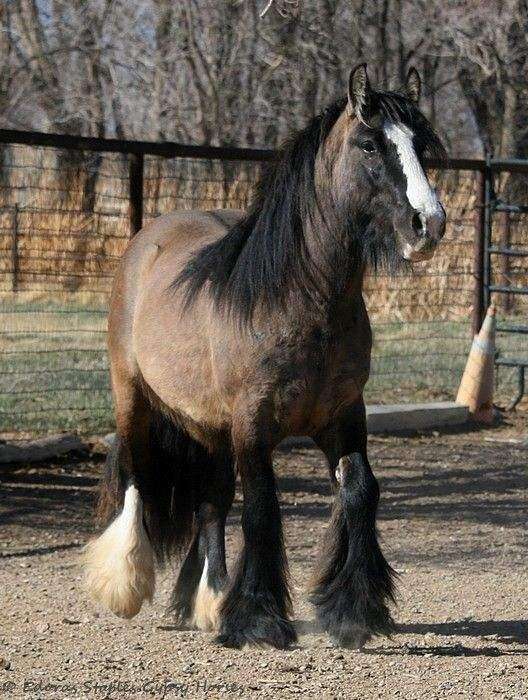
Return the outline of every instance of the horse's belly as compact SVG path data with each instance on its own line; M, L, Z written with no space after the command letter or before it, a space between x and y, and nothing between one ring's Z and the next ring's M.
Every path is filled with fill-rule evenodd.
M189 334L173 323L159 325L160 316L155 323L144 320L141 326L141 332L134 335L134 351L137 363L143 379L148 387L165 406L184 420L211 430L224 430L230 425L231 409L227 398L219 390L212 371L207 342L200 342L196 334Z
M159 357L157 367L142 363L140 367L144 380L147 385L160 401L184 422L200 425L205 429L218 430L224 430L229 427L231 415L227 405L207 380L207 372L200 373L199 367L183 362L172 362L170 367L164 366Z

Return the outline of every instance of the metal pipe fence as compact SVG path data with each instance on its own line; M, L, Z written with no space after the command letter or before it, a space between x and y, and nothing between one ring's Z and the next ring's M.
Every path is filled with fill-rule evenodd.
M131 235L152 218L176 209L246 207L263 163L274 158L274 151L108 140L0 130L0 435L18 437L66 429L91 434L111 430L113 422L105 345L107 307L114 269ZM488 295L497 295L496 287L511 287L507 305L499 307L504 324L519 325L519 317L526 316L525 297L512 292L528 285L522 257L509 256L511 263L498 269L486 263L495 246L517 250L528 244L523 211L508 212L496 240L488 240L490 211L486 198L492 176L511 193L513 179L523 178L528 169L516 160L510 171L504 161L492 164L474 159L427 163L448 213L448 230L441 250L428 266L416 266L412 275L366 277L365 294L374 328L373 364L366 399L383 403L454 398L474 332L479 328ZM507 403L516 387L515 369L504 362L498 370L498 399ZM501 343L501 359L525 354L526 336L509 333ZM522 200L523 187L514 190Z

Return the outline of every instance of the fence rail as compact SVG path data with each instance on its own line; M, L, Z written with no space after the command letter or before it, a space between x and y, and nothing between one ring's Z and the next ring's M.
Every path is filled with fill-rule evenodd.
M104 338L106 309L114 268L130 237L147 221L170 210L192 208L245 207L261 166L277 156L272 150L131 141L0 130L0 321L0 433L43 432L66 427L94 433L112 427ZM522 202L509 202L518 209L501 213L509 227L494 248L510 250L512 263L497 270L486 259L496 251L485 241L490 224L486 200L491 195L490 178L521 177L528 173L526 162L452 159L426 162L448 210L449 229L442 252L426 270L419 269L409 278L368 277L364 286L375 333L374 359L368 399L382 401L452 397L474 332L480 327L487 299L497 288L507 288L503 328L519 326L516 316L526 314L522 296L513 292L528 285L521 256L528 247L528 236L524 236ZM511 351L517 357L524 353L516 335ZM501 373L509 371L508 358L502 356ZM509 388L515 380L514 374L505 381Z
M114 153L156 156L166 158L179 158L212 159L242 161L268 161L274 159L276 152L270 149L260 149L198 145L189 145L172 142L158 142L75 136L40 132L0 129L0 143L8 144L27 145L81 151L92 151L102 153Z
M27 131L0 129L0 143L58 148L67 150L125 154L129 156L129 218L131 234L137 233L143 226L143 209L144 159L146 155L168 158L184 158L228 161L265 162L273 160L276 156L276 151L269 149L258 149L193 145L189 145L172 142L155 142L97 138ZM479 174L477 187L478 197L475 207L474 263L474 296L472 322L472 332L477 333L483 320L485 299L483 262L484 258L484 242L486 222L483 213L485 199L486 173L490 167L498 171L506 170L509 166L519 172L528 172L527 161L509 160L496 160L491 164L485 159L448 159L427 159L426 165L428 169L475 172Z

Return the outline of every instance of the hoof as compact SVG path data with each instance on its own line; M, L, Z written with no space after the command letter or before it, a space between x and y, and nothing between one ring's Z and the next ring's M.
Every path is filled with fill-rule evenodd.
M370 639L375 636L385 636L390 637L395 630L395 626L387 606L380 602L378 607L363 607L355 606L346 591L340 591L335 595L321 601L322 596L311 600L315 603L317 619L322 629L328 633L334 643L338 646L352 649L361 650Z
M231 602L228 610L221 611L220 632L216 639L218 643L226 647L239 649L245 646L266 647L271 647L279 649L286 649L297 640L297 635L292 623L289 619L281 616L267 606L260 606L254 599L242 598Z
M360 623L330 615L324 617L318 613L318 619L321 626L329 635L335 645L341 647L350 649L361 650L370 639L374 636L385 636L390 637L394 630L394 624L390 615L383 625L378 618L376 624Z
M222 592L215 592L212 588L199 589L197 592L192 619L192 623L196 629L209 632L214 631L218 631L220 626L219 617L219 613L222 597Z
M154 561L147 549L147 554L136 556L134 552L122 557L112 555L112 550L107 551L104 543L97 540L88 544L84 552L85 574L85 585L93 600L100 603L117 616L126 619L134 617L140 610L145 600L151 601L154 593L155 581Z
M172 601L169 605L166 611L166 615L177 628L183 630L191 629L192 625L191 621L192 617L192 607L190 606L188 601L179 601Z
M371 632L366 629L357 625L342 625L340 630L332 632L333 631L328 630L329 634L334 645L338 647L361 651L366 643L372 638Z
M194 600L194 604L192 618L192 624L198 629L204 631L218 631L220 626L220 608L226 583L224 580L221 585L213 586L209 578L208 571L209 570L207 557L205 557L204 567L200 581Z
M176 587L173 592L167 612L178 626L182 628L203 630L210 632L214 631L218 632L220 625L220 609L227 581L216 578L211 581L209 575L208 561L206 556L200 581L196 584L195 577L189 580L180 574Z
M297 636L292 624L289 620L260 616L247 621L238 628L227 624L223 624L216 641L224 647L240 649L246 646L261 647L269 647L284 650L297 641Z

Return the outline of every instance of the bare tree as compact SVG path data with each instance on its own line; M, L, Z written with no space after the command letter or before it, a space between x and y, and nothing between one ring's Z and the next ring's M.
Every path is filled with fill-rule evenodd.
M133 4L120 0L16 0L0 5L0 94L2 101L0 115L3 125L84 134L178 140L199 143L272 146L342 93L350 65L362 59L370 63L373 80L386 87L398 87L411 63L422 69L426 91L424 108L446 138L454 154L474 155L486 149L505 155L527 155L528 147L526 79L528 12L525 0L456 1L447 3L442 0L289 0L139 0Z

